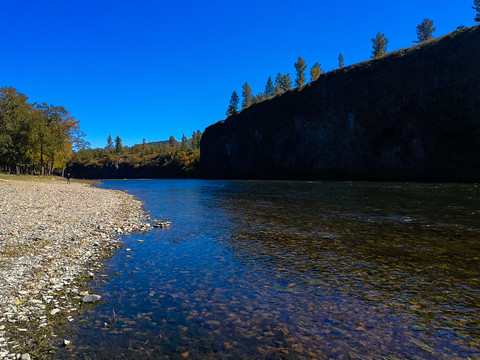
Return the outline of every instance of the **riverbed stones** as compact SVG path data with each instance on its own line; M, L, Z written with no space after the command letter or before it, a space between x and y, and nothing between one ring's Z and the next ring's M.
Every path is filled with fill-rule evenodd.
M79 183L28 181L1 181L0 186L0 359L23 358L33 351L35 333L53 337L52 327L55 323L54 319L62 319L61 314L73 315L71 309L76 308L83 301L75 284L82 278L91 280L101 267L101 262L108 254L122 246L119 235L124 233L141 232L151 230L142 207L142 203L131 195L118 191L95 188ZM23 333L19 329L27 329Z

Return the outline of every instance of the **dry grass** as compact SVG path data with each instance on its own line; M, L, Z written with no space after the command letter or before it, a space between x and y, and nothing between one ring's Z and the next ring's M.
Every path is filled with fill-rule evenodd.
M35 181L42 182L55 181L66 182L66 178L64 178L57 176L46 176L22 175L12 175L8 174L0 173L0 182L11 181ZM92 185L97 185L101 183L100 181L89 180L77 179L72 179L71 182L82 183Z

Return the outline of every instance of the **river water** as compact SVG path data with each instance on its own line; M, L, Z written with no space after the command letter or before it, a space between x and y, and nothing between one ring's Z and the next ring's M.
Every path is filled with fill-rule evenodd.
M154 180L104 181L100 187L125 190L141 199L152 217L172 221L170 228L124 237L125 249L120 250L108 261L103 280L92 284L103 300L98 306L82 310L78 319L69 325L75 332L69 335L72 345L57 352L56 358L124 359L457 359L480 358L480 187L474 184L444 184L257 181Z

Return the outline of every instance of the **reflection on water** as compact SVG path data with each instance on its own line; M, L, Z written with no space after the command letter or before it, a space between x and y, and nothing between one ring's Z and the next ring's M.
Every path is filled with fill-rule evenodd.
M141 198L153 217L164 217L172 222L171 228L126 237L125 242L132 254L121 251L108 263L109 282L96 284L104 300L97 308L86 310L71 327L79 328L71 346L58 352L56 357L162 359L204 358L211 359L427 359L480 358L480 189L475 185L323 182L210 181L194 180L139 180L133 181L106 181L103 187L125 189Z

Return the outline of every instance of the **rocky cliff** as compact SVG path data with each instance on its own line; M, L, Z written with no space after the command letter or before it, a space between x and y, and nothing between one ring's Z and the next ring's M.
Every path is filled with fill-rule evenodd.
M204 176L219 178L304 179L361 179L384 180L457 181L480 181L480 26L454 32L434 40L388 54L381 58L368 61L324 74L315 82L254 105L229 118L208 127L202 137L200 166Z

